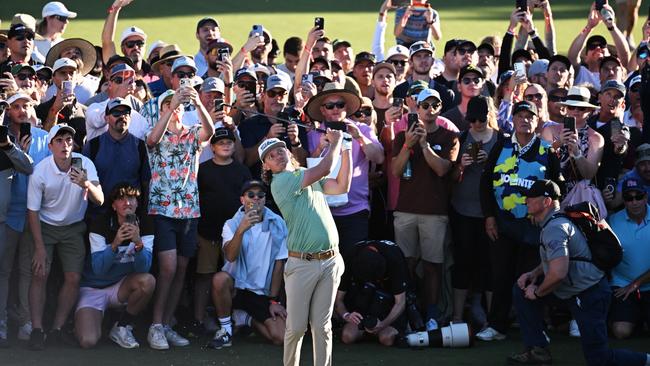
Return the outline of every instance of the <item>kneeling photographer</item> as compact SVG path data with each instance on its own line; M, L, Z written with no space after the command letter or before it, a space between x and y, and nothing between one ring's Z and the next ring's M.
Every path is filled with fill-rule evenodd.
M403 333L406 327L406 318L405 311L408 276L406 262L400 248L390 241L362 241L346 252L344 257L346 270L342 277L335 301L335 309L337 313L345 322L342 333L342 343L351 344L361 339L366 333L376 336L382 345L391 346L399 333Z

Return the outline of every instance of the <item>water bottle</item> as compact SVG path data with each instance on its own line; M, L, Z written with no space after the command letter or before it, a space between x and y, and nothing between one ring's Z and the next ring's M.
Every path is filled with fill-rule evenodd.
M402 179L407 181L412 179L412 173L413 175L412 167L410 159L409 159L406 164L405 170L404 171L402 175Z

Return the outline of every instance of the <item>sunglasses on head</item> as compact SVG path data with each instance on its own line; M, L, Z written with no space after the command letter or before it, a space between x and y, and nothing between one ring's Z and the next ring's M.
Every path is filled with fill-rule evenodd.
M531 101L531 102L535 100L539 100L541 101L543 99L543 95L540 93L536 93L534 94L528 94L524 95L524 99L527 101Z
M332 102L323 104L324 108L328 110L333 110L334 108L341 109L345 108L346 104L344 101L339 101L341 102Z
M64 23L67 23L69 18L65 16L59 15L55 15L54 18Z
M15 40L20 41L24 41L25 39L29 40L33 40L34 38L34 34L30 33L22 33L24 34L16 35L14 38Z
M463 56L468 53L471 54L473 54L475 51L475 49L469 48L458 48L457 50L456 48L456 53L459 55Z
M191 79L195 77L195 72L189 72L177 71L175 73L179 79L187 78Z
M117 118L128 115L130 115L131 111L127 109L116 109L109 112L109 113L112 117Z
M360 118L364 116L368 117L372 115L372 109L368 108L362 108L354 113L354 116L358 118Z
M35 74L27 73L20 73L15 76L15 77L20 80L23 81L28 79L32 80L36 80L36 78L37 78Z
M441 104L442 103L437 102L431 103L425 102L423 102L419 104L419 107L426 110L432 107L435 110L439 108Z
M588 50L593 50L597 48L604 49L608 46L606 44L598 43L592 43L587 46Z
M567 105L567 110L572 110L570 111L576 110L581 112L585 112L589 110L590 109L586 107L568 106Z
M266 195L267 194L263 191L258 191L257 193L252 191L248 191L247 193L246 191L246 197L250 198L248 199L252 199L256 196L260 199L264 198Z
M389 62L395 66L399 66L404 67L407 63L407 61L405 60L390 60Z
M276 91L272 89L267 91L266 90L266 95L270 98L274 98L280 96L278 97L283 97L287 95L287 91L283 90Z
M623 198L625 202L640 201L644 200L646 198L646 194L644 193L640 193L635 195L633 194L625 194L624 193Z
M125 42L125 46L128 48L134 48L135 46L142 47L145 45L144 41L140 40L133 40Z
M549 95L548 97L549 101L554 102L563 102L567 100L567 98L563 96L555 95Z
M473 83L476 85L478 85L482 80L482 78L473 78L465 77L461 80L464 85L468 85L472 83Z

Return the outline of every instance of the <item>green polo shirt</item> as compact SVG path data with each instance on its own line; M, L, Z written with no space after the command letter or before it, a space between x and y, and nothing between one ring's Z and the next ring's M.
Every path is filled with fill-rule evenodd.
M289 233L287 242L288 250L299 252L317 252L332 249L338 247L339 239L337 229L324 195L322 184L326 181L323 179L305 188L301 188L306 168L300 168L292 172L286 171L273 175L271 186L271 192L287 224Z

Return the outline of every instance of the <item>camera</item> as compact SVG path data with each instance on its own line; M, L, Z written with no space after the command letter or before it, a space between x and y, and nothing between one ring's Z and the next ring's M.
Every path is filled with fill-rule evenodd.
M400 345L412 347L434 347L455 348L470 347L472 343L472 336L470 327L465 323L451 323L449 326L428 332L424 331L416 332L405 335L398 341Z
M372 282L366 282L357 289L354 297L353 306L354 310L360 313L363 318L358 325L359 330L371 329L375 327L380 320L385 318L393 307L393 296L379 289Z
M406 314L411 331L425 331L426 327L421 315L417 307L417 294L413 291L408 291L406 295Z
M279 138L282 140L289 138L286 131L290 123L295 123L294 120L300 119L300 112L292 107L285 107L282 111L277 114L278 119L278 123L281 123L285 130L285 131Z

